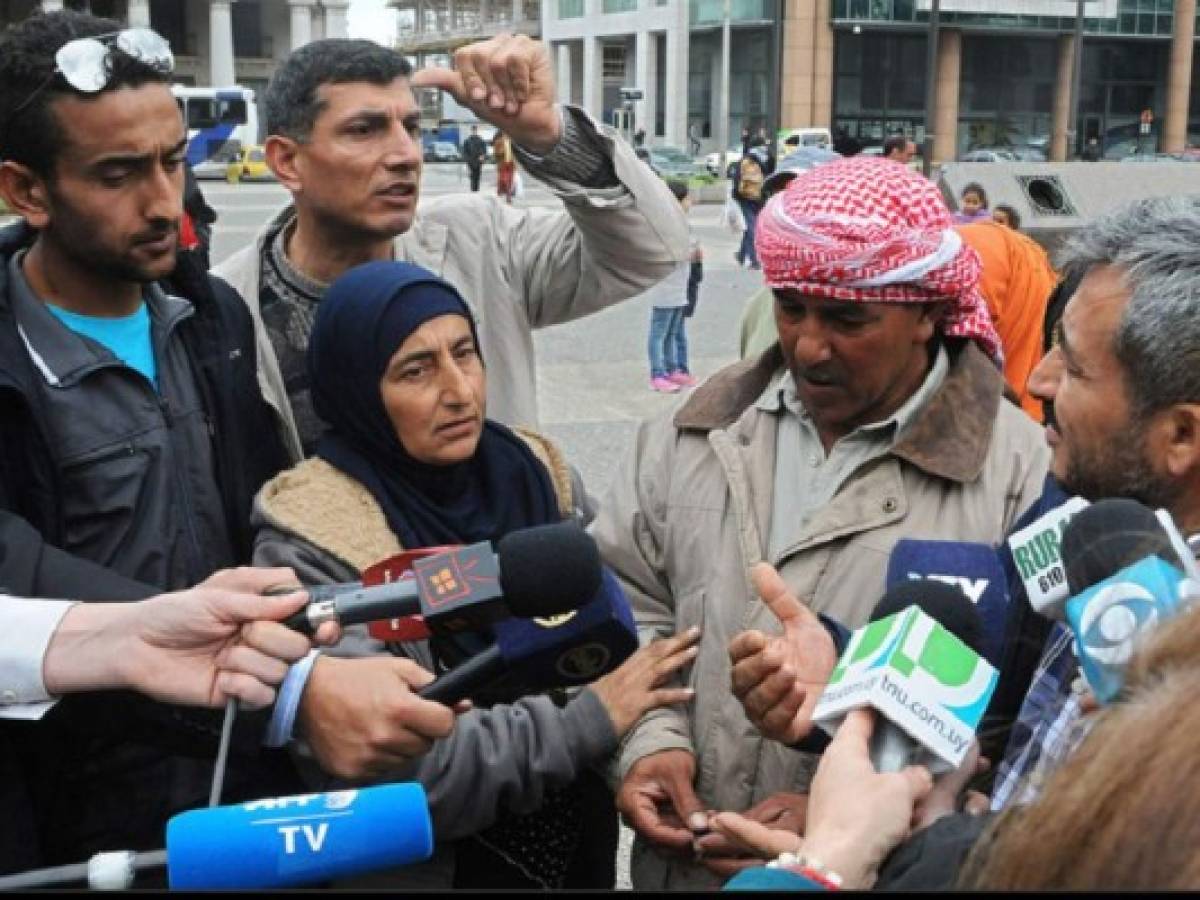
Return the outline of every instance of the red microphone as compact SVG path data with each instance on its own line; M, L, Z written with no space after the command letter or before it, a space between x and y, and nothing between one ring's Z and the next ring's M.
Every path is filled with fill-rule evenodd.
M404 551L377 562L362 572L363 585L373 585L413 579L413 564L415 560L453 549L450 545ZM432 636L423 616L418 614L405 617L388 619L369 623L369 632L372 637L383 642L403 642L428 640Z

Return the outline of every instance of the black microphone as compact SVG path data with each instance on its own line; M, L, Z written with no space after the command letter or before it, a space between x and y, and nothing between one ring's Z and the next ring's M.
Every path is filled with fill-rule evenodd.
M450 705L467 698L480 689L502 685L507 693L522 695L587 684L619 666L638 648L637 632L629 602L614 576L605 568L599 590L574 613L551 618L513 618L500 621L494 627L495 643L418 691L422 698Z
M1118 696L1124 684L1125 668L1137 645L1161 622L1177 614L1182 605L1195 597L1197 567L1188 546L1166 511L1155 512L1131 499L1106 499L1095 503L1072 520L1063 535L1062 552L1070 593L1061 614L1073 631L1078 662L1093 695L1103 704Z
M888 589L873 611L870 621L878 621L915 605L979 656L983 655L984 638L980 616L974 605L963 592L943 582L929 579L915 579L897 583ZM918 757L922 748L906 731L883 715L878 715L870 744L871 761L879 772L901 771Z
M601 577L599 552L593 539L575 522L563 522L513 531L496 542L495 553L490 543L482 542L422 558L413 563L413 578L365 587L361 582L318 586L310 589L310 604L284 622L289 627L310 635L325 621L335 621L344 626L421 614L432 633L445 634L478 629L510 616L543 617L567 613L598 591Z
M1113 498L1099 501L1080 512L1070 522L1062 535L1062 554L1070 596L1075 596L1119 571L1149 556L1156 556L1184 571L1188 571L1162 522L1151 509L1133 499Z

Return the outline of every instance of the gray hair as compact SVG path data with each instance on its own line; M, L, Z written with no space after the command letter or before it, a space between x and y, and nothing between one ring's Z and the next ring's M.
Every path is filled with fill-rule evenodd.
M1145 198L1111 212L1080 229L1067 243L1059 262L1064 267L1085 270L1100 266L1112 266L1121 270L1131 295L1113 339L1113 351L1122 367L1137 420L1176 404L1200 402L1200 195Z
M325 105L318 96L318 89L321 85L355 82L367 82L385 86L397 78L411 76L412 67L408 60L395 51L368 40L324 39L307 44L289 54L278 67L262 96L267 132L271 135L284 135L298 141L307 141L317 118Z

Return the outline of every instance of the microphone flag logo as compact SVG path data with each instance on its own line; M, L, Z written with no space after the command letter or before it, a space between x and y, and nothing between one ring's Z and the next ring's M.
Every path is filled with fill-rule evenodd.
M1065 606L1066 617L1076 638L1076 649L1085 678L1096 697L1101 703L1108 703L1119 693L1124 681L1124 668L1140 639L1161 621L1174 615L1179 604L1178 586L1184 577L1182 572L1157 556L1150 556L1139 561L1071 598Z
M906 732L929 753L925 761L935 773L957 767L965 756L999 679L995 668L918 607L914 606L869 624L854 632L814 712L814 721L832 735L846 714L854 708L871 707Z

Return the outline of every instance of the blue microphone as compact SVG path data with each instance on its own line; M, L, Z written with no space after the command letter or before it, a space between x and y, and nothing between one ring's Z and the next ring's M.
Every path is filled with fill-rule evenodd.
M1000 666L1003 638L1008 615L1009 596L1004 574L996 551L986 544L950 541L902 539L895 546L890 557L886 578L886 590L910 580L930 580L945 583L957 589L972 602L980 619L981 641L977 649L995 668Z
M552 617L535 619L517 618L502 620L493 626L494 644L418 691L423 698L446 704L456 703L484 687L502 686L508 693L531 694L551 689L585 685L616 668L638 648L637 632L629 602L619 584L608 569L604 569L599 590L591 600L574 612Z
M1125 666L1142 636L1179 610L1195 569L1195 561L1166 513L1157 514L1130 498L1098 501L1071 520L1063 534L1062 555L1071 595L1062 611L1076 638L1076 649L1082 671L1098 701L1108 703L1117 695L1123 684Z
M95 890L123 890L133 886L137 872L167 866L169 888L176 890L241 890L297 887L428 860L433 853L433 832L425 790L419 783L399 783L372 787L258 800L237 805L191 810L172 817L167 824L166 850L145 852L119 851L97 854L87 862L0 877L0 890L28 889L85 882Z
M172 817L167 826L167 865L169 888L189 890L256 889L304 885L427 860L433 853L432 827L424 788L418 782L252 801L238 805L188 811Z

